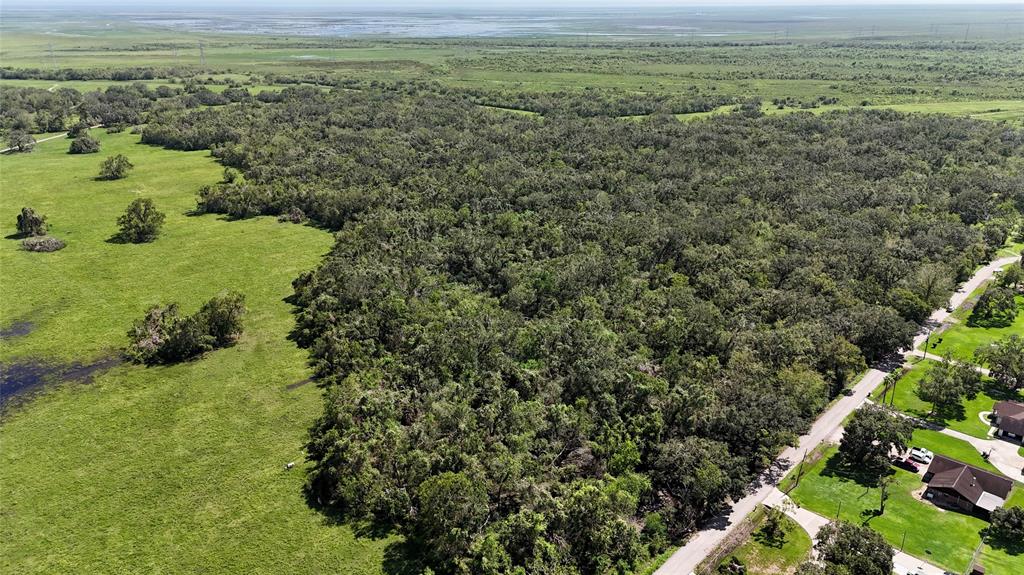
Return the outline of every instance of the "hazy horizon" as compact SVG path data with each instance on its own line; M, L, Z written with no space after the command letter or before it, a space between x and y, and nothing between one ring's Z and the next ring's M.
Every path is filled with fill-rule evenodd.
M619 9L623 10L689 8L801 7L830 8L865 6L878 7L928 6L933 5L971 7L1020 5L1024 14L1024 3L1020 0L987 0L977 3L960 0L839 0L828 2L816 0L639 0L633 3L619 0L530 0L493 2L483 6L472 0L379 0L369 3L364 0L300 0L281 7L281 2L270 0L186 0L182 1L160 0L88 0L84 3L65 0L8 0L0 4L0 9L16 8L22 10L110 8L122 10L139 10L156 9L169 11L190 10L249 10L272 11L317 10L340 10L366 12L443 10L455 9L468 11L491 12L533 10L550 11L572 9L578 10L597 9Z

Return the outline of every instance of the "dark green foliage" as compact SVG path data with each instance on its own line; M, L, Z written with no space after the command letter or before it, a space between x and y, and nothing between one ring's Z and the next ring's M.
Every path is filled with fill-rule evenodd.
M109 180L121 179L127 176L128 172L135 167L123 153L108 157L102 164L99 175L100 179Z
M31 135L24 131L20 130L14 130L9 135L7 139L7 145L10 150L18 152L31 152L37 142L35 140Z
M136 322L128 333L130 343L125 353L128 358L135 362L148 364L173 363L186 360L211 350L232 345L242 332L242 317L244 313L244 296L236 292L227 292L211 299L194 315L182 317L177 304L149 308L144 318Z
M887 112L761 117L757 106L707 122L681 123L668 115L637 122L553 112L542 120L473 107L464 97L408 84L399 89L325 92L306 86L238 106L167 113L145 127L145 140L187 150L206 145L226 165L245 174L200 191L199 210L242 216L301 214L337 231L337 243L320 268L294 281L298 318L294 338L307 349L325 392L324 412L313 427L309 444L311 495L328 505L399 526L428 565L439 570L561 572L629 571L737 495L867 362L909 346L925 307L948 296L950 278L982 261L988 247L981 233L948 209L956 187L943 168L952 161L961 180L1013 190L1006 159L1020 153L1024 137L1003 127L937 117L909 117ZM433 494L459 491L442 533L420 522L425 485ZM908 423L884 414L886 426L865 426L898 446L909 439ZM466 511L469 500L483 502L486 520ZM864 461L878 454L861 448Z
M79 121L69 130L67 136L72 139L76 139L87 135L90 128L90 126L87 122Z
M965 397L972 398L980 391L982 381L980 373L970 364L953 362L948 354L941 363L933 366L919 383L916 392L921 400L932 404L932 412L941 414L960 404Z
M86 133L75 138L70 145L69 149L69 153L74 154L98 153L100 150L100 142Z
M992 286L981 295L975 305L967 322L970 327L1005 327L1013 324L1018 312L1018 307L1015 297L1015 293L1011 288Z
M894 450L901 452L906 450L914 429L912 422L908 418L901 417L878 405L868 404L855 411L853 416L844 429L839 448L839 452L847 465L860 469L881 473L888 469L890 462L890 452Z
M117 237L120 241L134 243L143 243L155 240L158 236L165 219L165 215L157 210L152 200L148 198L137 198L128 206L123 214L118 219L119 233Z
M46 217L38 214L31 207L23 207L17 218L16 228L19 235L24 236L44 236L47 230Z
M990 375L999 383L1009 390L1015 390L1024 387L1024 337L1014 334L995 343L978 349L975 353L978 362L988 366L990 370Z
M204 332L211 337L213 347L218 348L233 345L242 331L242 320L245 312L244 297L240 292L229 291L216 296L204 304L200 309L197 316L204 327Z
M1007 548L1012 554L1019 554L1024 552L1024 507L1009 507L1005 508L998 508L992 511L990 519L991 524L986 530L986 536L991 544L996 547Z
M840 521L826 525L818 533L815 546L819 559L823 564L820 570L801 570L797 573L820 573L824 575L888 575L892 574L894 551L882 535L866 526L856 525Z

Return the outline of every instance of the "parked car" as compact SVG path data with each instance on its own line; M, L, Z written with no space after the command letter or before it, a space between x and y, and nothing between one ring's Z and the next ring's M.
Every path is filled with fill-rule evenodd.
M908 457L908 458L899 460L894 464L899 468L916 473L920 472L920 468L919 464L914 461Z
M929 450L916 447L911 449L909 459L924 464L930 464L934 456L934 454Z

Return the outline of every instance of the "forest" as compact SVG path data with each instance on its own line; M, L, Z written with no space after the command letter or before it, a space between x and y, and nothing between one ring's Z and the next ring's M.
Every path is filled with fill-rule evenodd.
M307 350L325 401L305 447L313 466L306 489L321 508L398 528L424 566L443 573L626 573L656 555L742 491L865 366L909 345L921 322L1006 241L1024 207L1024 133L1002 124L874 110L765 117L755 101L711 122L684 123L665 113L630 122L566 104L540 118L477 106L477 95L413 83L352 89L286 88L279 94L218 107L154 106L141 137L147 143L188 150L209 148L226 167L224 182L201 189L196 210L242 218L271 214L332 229L336 244L318 268L294 280L295 340Z

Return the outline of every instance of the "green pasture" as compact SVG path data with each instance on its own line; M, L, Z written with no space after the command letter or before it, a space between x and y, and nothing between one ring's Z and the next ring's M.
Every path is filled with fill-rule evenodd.
M56 366L116 358L130 324L152 304L176 301L189 313L220 290L234 289L246 294L245 333L237 345L176 366L152 367L123 364L95 374L91 382L57 384L5 414L0 430L0 571L7 573L381 573L397 538L348 524L314 510L303 497L305 432L322 405L314 384L288 388L308 377L304 353L286 338L293 322L286 298L295 275L316 265L333 240L327 232L265 218L230 222L216 215L190 216L198 187L219 180L221 169L205 152L175 152L142 145L137 135L94 132L104 146L100 154L68 156L66 138L39 144L33 153L0 156L0 236L11 235L17 210L29 205L47 216L53 235L67 241L67 247L56 253L21 252L17 239L0 239L0 327L30 321L29 334L0 340L0 363L7 367L32 362ZM127 204L136 197L151 197L168 216L162 235L152 244L128 245L107 242L116 230L115 220ZM101 160L114 152L126 154L136 167L125 180L95 181Z

